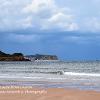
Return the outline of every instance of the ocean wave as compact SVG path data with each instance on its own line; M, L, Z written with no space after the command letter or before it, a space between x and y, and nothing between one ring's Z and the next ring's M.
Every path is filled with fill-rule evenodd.
M39 75L39 73L46 74L51 74L60 75L64 75L64 71L46 71L48 72L44 71L46 72L39 71L35 71L34 73L38 73Z

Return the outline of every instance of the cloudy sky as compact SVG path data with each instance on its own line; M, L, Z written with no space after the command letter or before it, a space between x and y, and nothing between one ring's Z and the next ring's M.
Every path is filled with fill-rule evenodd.
M100 0L0 0L0 50L9 53L17 52L21 52L27 55L28 54L33 54L37 53L42 54L56 54L60 59L71 60L80 60L84 59L91 60L100 59L100 7Z

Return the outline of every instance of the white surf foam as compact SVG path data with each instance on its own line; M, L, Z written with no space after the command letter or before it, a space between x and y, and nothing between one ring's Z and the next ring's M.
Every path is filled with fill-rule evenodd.
M100 74L90 73L81 73L69 72L64 72L64 75L68 75L77 76L89 76L96 77L100 77Z

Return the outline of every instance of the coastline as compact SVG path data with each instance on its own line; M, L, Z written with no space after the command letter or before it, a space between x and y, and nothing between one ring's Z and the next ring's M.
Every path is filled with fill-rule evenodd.
M100 100L100 92L92 91L79 90L75 89L71 89L55 88L51 88L47 89L43 88L34 88L36 87L30 88L21 88L21 86L19 90L19 87L17 90L16 88L2 89L0 87L0 99L3 100L34 100L32 99L37 100ZM3 94L2 91L5 91ZM9 91L8 93L6 92ZM18 91L20 92L17 92Z

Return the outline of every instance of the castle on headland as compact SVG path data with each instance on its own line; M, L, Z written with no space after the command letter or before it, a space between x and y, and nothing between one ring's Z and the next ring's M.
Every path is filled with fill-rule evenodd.
M33 55L29 55L25 56L21 53L19 53L7 54L1 51L0 52L0 61L29 61L42 60L58 60L58 57L55 55L43 55L39 54Z

